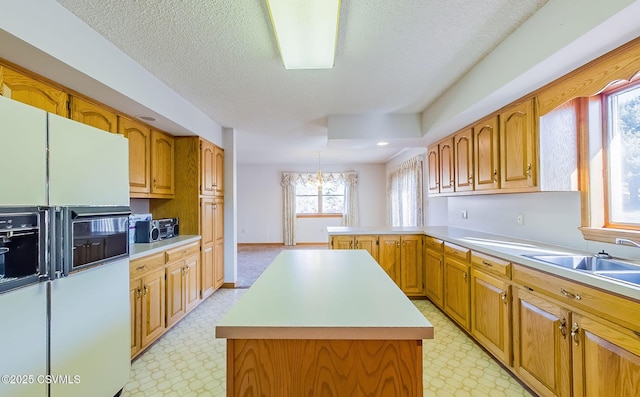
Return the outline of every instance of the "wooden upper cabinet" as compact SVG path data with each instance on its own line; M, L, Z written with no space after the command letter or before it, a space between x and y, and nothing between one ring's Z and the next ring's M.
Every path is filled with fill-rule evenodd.
M152 178L151 191L152 195L173 195L175 191L174 158L174 152L175 146L173 137L157 130L151 130L151 180Z
M129 180L131 197L147 197L151 192L151 132L150 128L143 124L120 116L118 126L118 132L128 138L129 144Z
M518 189L535 187L537 183L537 124L535 112L535 99L532 98L510 106L500 113L500 141L501 189L508 189L513 188Z
M112 133L118 133L117 114L105 108L80 98L73 96L70 99L71 119Z
M473 128L474 173L475 185L475 190L489 190L499 188L499 156L498 117L494 116L478 123Z
M439 154L438 143L427 147L428 180L428 194L436 194L440 192L439 185Z
M215 183L216 171L216 164L215 145L205 140L200 140L201 171L200 194L206 196L214 196L216 189Z
M455 183L454 177L455 169L455 164L453 138L447 138L439 143L439 161L440 171L439 175L440 187L440 193L450 193L455 191L454 185Z
M223 196L224 194L224 149L215 146L215 196Z
M68 117L68 95L63 91L53 86L40 81L4 66L0 66L0 94L5 97L13 99L18 101L64 117Z
M470 191L474 189L473 142L473 130L470 128L458 132L453 138L454 142L454 172L455 182L454 189L456 192L463 191Z

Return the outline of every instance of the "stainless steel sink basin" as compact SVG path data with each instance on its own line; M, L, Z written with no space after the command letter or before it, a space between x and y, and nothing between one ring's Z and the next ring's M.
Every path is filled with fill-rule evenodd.
M630 283L640 286L640 265L611 258L604 258L595 256L577 255L522 254L523 256L548 263L565 268L581 271L595 275Z

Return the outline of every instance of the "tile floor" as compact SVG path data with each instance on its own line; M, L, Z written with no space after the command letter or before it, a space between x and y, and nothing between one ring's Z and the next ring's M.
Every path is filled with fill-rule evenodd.
M223 289L216 292L189 314L132 363L130 382L124 388L122 397L203 397L208 396L225 397L226 355L225 340L215 339L215 325L227 310L245 293L247 289ZM492 396L532 396L521 385L428 301L418 300L413 303L431 321L435 329L435 339L423 342L424 396Z

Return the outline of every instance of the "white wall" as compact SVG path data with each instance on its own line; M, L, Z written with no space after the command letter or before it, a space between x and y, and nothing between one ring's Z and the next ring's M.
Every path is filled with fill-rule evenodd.
M237 190L238 243L283 243L282 220L282 203L281 172L317 172L317 165L238 165ZM385 167L381 164L362 164L358 165L339 166L323 165L321 170L329 172L357 171L359 176L359 219L361 227L378 227L385 226L386 218L385 212L386 204ZM340 220L336 218L324 219L298 219L296 241L302 243L327 242L326 226L339 224Z

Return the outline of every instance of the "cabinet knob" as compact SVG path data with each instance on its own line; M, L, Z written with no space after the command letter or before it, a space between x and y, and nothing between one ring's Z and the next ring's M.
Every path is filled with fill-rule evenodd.
M497 173L497 169L494 169L493 178L493 182L496 183L498 182Z
M137 290L137 299L141 299L141 296L142 298L143 293L142 289L138 287Z
M532 167L530 163L527 166L527 168L526 173L528 178L532 177L531 176L531 173Z
M507 294L506 292L502 292L500 295L501 300L506 304L507 302Z
M579 326L577 323L573 323L573 325L571 329L571 335L574 341L574 344L577 346L579 343Z
M143 295L147 295L148 293L148 287L146 284L144 287L144 291Z
M559 329L564 340L565 339L566 339L567 334L566 329L566 324L567 322L565 318L564 318L560 320L560 322Z

